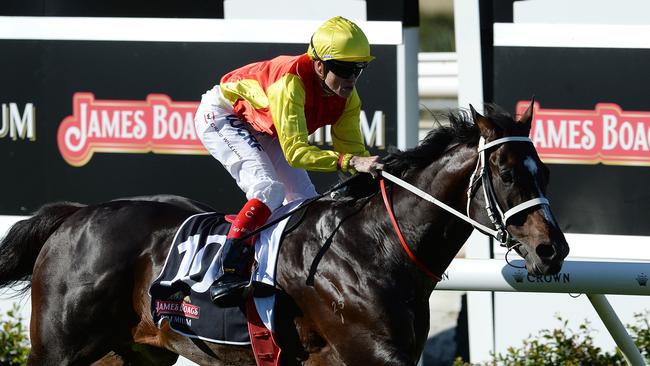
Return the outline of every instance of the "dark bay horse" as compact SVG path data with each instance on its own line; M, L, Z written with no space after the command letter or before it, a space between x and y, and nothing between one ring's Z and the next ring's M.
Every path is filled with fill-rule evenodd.
M168 196L113 201L89 206L72 203L57 203L44 206L32 217L14 224L0 245L0 288L31 278L32 314L30 332L32 347L29 357L29 365L143 364L172 365L179 354L203 365L255 365L250 347L218 345L180 336L164 325L160 330L152 322L148 289L154 277L160 272L176 230L187 216L210 209L204 205L182 198ZM282 365L415 365L422 351L427 335L429 320L428 298L436 285L404 254L374 179L363 177L355 180L344 197L320 199L308 207L300 225L285 235L278 266L277 331L282 352ZM434 129L416 148L386 156L386 170L453 207L485 225L492 225L485 208L488 201L505 211L520 206L503 224L509 235L521 243L516 250L524 257L528 271L537 274L558 273L569 248L547 204L537 204L521 208L520 204L543 197L548 181L548 169L542 164L532 144L521 140L530 133L531 108L518 120L489 108L485 117L472 110L472 114L461 112L451 114L451 124ZM394 214L408 246L424 267L436 274L442 274L472 231L471 225L395 184L388 188ZM485 141L486 178L469 183L477 166L479 138ZM480 192L485 184L492 186L492 201Z

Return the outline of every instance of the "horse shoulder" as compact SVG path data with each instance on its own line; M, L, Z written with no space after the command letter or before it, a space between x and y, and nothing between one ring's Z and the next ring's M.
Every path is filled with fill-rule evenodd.
M284 302L292 305L280 311L293 320L284 325L293 333L292 343L300 346L302 352L309 354L309 359L325 359L327 364L389 364L401 359L410 359L415 347L415 320L421 317L408 289L401 288L392 276L389 263L385 263L377 248L380 243L374 243L372 230L361 230L362 222L368 218L354 218L342 224L343 217L338 213L329 212L320 216L306 218L301 227L285 236L278 271L278 282L288 298ZM376 351L359 353L359 349Z

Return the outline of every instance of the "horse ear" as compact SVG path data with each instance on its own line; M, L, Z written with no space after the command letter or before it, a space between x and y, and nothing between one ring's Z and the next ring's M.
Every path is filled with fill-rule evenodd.
M534 105L535 101L534 95L531 99L531 100L530 104L526 111L522 114L517 123L522 124L529 125L532 121Z
M493 123L487 118L482 115L476 111L470 103L470 109L474 122L478 127L480 131L481 136L485 137L489 137L489 136L494 129Z

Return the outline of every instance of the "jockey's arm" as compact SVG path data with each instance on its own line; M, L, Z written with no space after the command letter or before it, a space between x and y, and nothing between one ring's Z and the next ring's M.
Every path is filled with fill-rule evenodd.
M360 154L368 155L364 147L358 122L359 108L356 113L357 119L356 124L358 143L353 143L355 137L346 136L343 140L340 136L334 137L337 128L333 128L333 139L336 147L353 150L340 152L321 149L308 143L308 132L306 120L304 113L305 95L303 84L296 76L288 75L280 82L275 82L267 91L269 102L269 107L272 113L275 127L281 147L289 165L293 167L303 168L311 171L332 172L340 168L344 172L354 172L349 163L354 154ZM339 126L338 134L343 133L348 133L350 128L346 123ZM352 115L346 106L344 117L348 112ZM342 162L338 162L342 154ZM358 150L360 145L363 150Z
M349 171L356 171L364 173L370 173L375 179L378 175L377 171L383 169L383 164L379 163L379 156L370 156L370 154L366 149L361 131L359 118L361 110L361 102L355 88L352 94L348 99L345 110L341 117L332 127L332 138L335 151L345 153L342 161Z
M365 157L371 155L366 149L360 126L361 101L355 88L348 99L343 113L339 119L332 126L331 131L333 146L335 151L346 154L346 157L359 156Z

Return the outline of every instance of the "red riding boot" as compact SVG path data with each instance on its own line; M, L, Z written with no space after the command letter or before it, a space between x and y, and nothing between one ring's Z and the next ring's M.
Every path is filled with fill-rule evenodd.
M241 302L245 288L248 284L250 279L249 272L249 267L254 251L254 240L248 240L242 241L237 239L263 225L271 214L271 210L264 203L257 199L250 199L239 212L228 233L222 251L222 261L221 274L210 288L211 299L217 306L224 307L236 306Z

